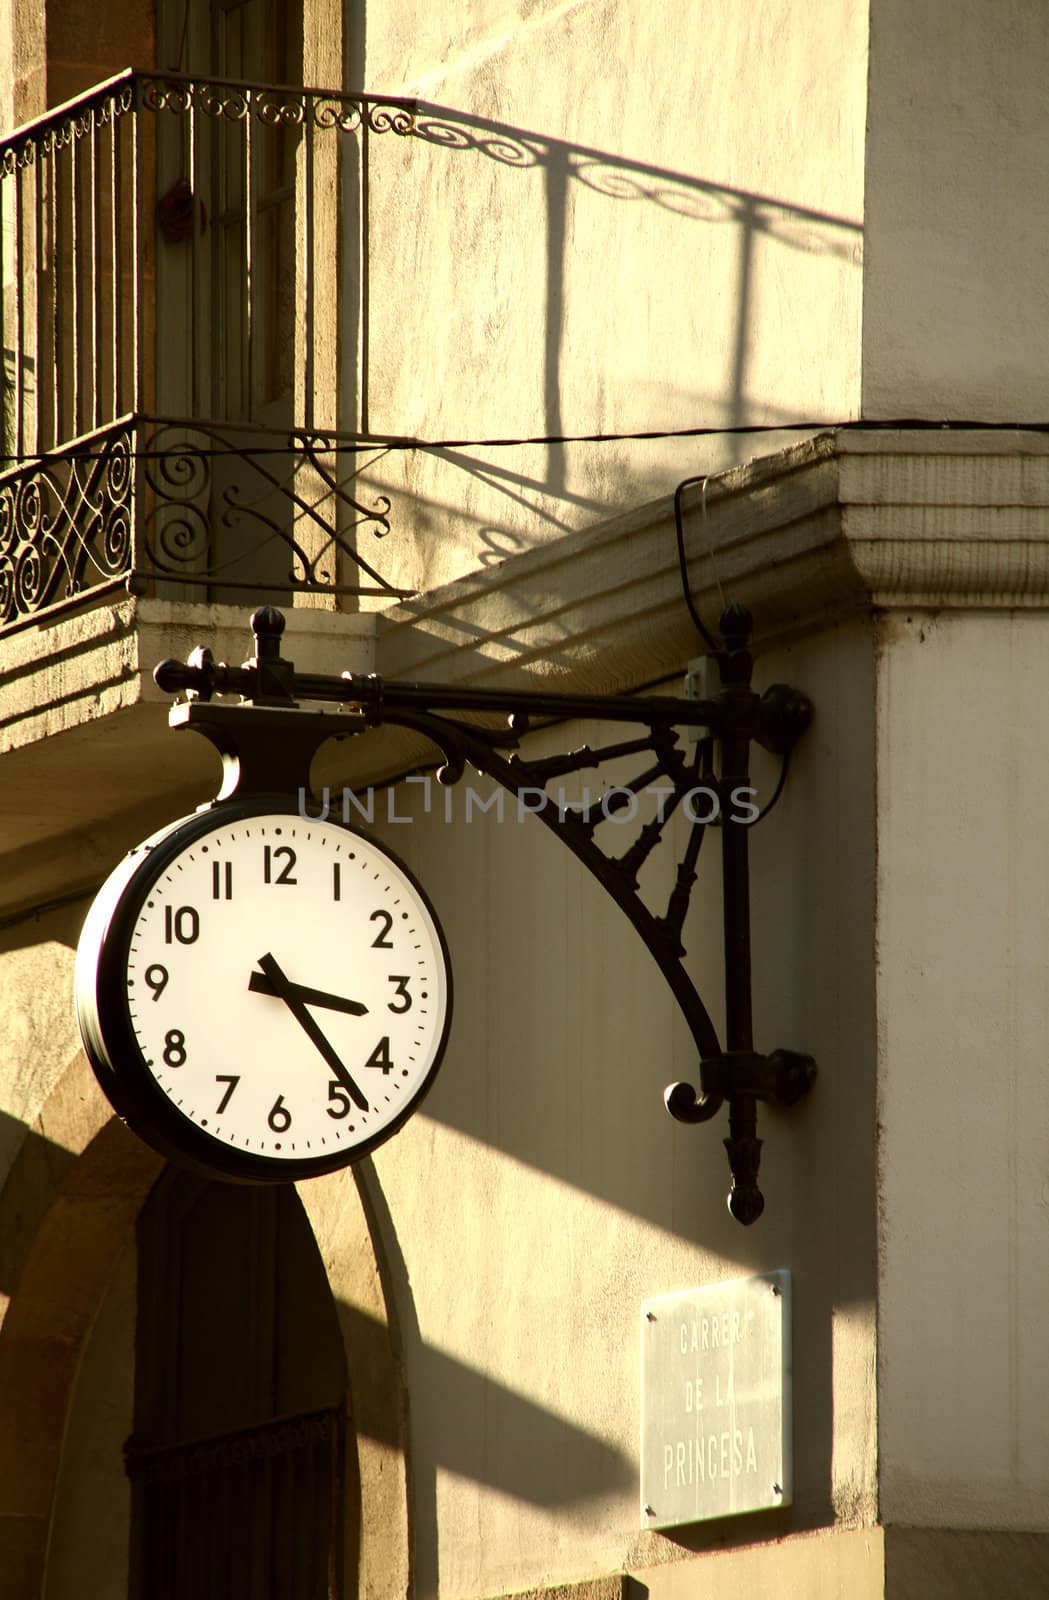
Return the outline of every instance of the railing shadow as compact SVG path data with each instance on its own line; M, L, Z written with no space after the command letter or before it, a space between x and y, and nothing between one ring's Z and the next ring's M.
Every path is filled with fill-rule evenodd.
M728 391L719 404L721 423L736 427L765 418L751 417L747 375L755 247L761 237L792 251L853 261L863 228L857 220L753 190L748 190L557 138L421 100L405 101L413 119L407 136L451 153L477 156L510 171L540 171L543 176L546 206L545 253L545 317L542 378L543 432L552 437L565 431L561 405L562 337L566 303L567 218L573 189L584 188L615 203L653 207L700 226L726 228L736 233L736 284L731 338L732 368ZM366 248L361 267L363 310L367 318L370 268ZM362 143L363 188L372 186L370 141ZM366 361L362 379L362 426L367 433L369 375ZM552 461L546 487L555 494L563 479L563 466Z
M519 268L526 295L503 307L518 341L530 298L537 325L534 351L523 344L512 383L486 353L484 437L505 432L515 408L531 411L546 455L543 471L484 461L464 448L443 454L451 469L473 477L473 492L519 499L516 517L540 516L556 529L598 511L601 498L571 480L567 433L595 431L594 417L566 417L566 370L579 388L582 319L618 318L627 330L642 315L687 317L698 260L733 266L725 313L704 313L720 374L701 399L702 422L732 428L784 419L779 397L756 395L749 370L758 335L755 279L758 244L851 262L860 237L860 223L825 211L419 100L126 72L0 142L0 275L3 279L4 433L9 456L20 461L0 523L0 585L9 596L0 625L11 625L51 603L48 572L68 569L71 597L112 574L114 560L90 564L109 505L86 528L87 500L75 494L72 519L45 506L31 469L64 459L73 447L131 416L183 417L185 438L170 438L170 472L159 461L155 480L184 488L199 429L217 428L212 497L184 494L174 530L184 582L205 581L221 599L234 580L209 577L259 549L260 577L270 583L360 594L360 586L317 565L345 533L341 567L351 573L371 514L338 481L345 467L320 470L318 454L395 437L372 428L376 314L417 317L415 332L426 346L438 321L478 310L470 253L497 275L503 247L522 251L521 194L486 183L465 186L478 210L441 245L429 242L438 210L463 192L424 180L417 194L431 211L414 271L428 273L442 248L444 277L468 283L433 302L415 290L399 251L391 251L383 203L403 201L396 162L376 153L427 147L436 159L478 160L515 182L526 173L540 179L541 234ZM575 283L571 235L583 191L613 206L674 219L675 233L652 252L616 225L595 224L605 308ZM289 181L275 191L284 221L264 230L264 200L229 186L252 154L269 154ZM651 375L632 380L597 360L594 377L618 409L673 393L658 359L650 354ZM262 486L228 504L226 456L249 463ZM432 375L464 404L470 352L448 348L454 371ZM341 195L340 248L332 257L321 217L333 182ZM186 200L175 228L158 191L176 169ZM676 391L687 415L649 419L658 426L694 425L697 390ZM338 377L332 393L323 377L331 321L338 328ZM199 519L207 520L215 551L188 573L185 550L196 560ZM260 444L252 428L281 432L290 440L283 468L271 439ZM290 208L304 229L301 260L292 265ZM731 236L727 248L697 242L713 228ZM398 493L427 492L405 467ZM116 563L124 572L128 530L121 518ZM329 502L335 515L315 528L314 503ZM280 543L288 546L300 577L289 579ZM223 292L217 301L208 290L220 263ZM402 407L407 391L396 377L390 393ZM295 306L294 317L273 317L274 304ZM368 572L382 593L394 585Z

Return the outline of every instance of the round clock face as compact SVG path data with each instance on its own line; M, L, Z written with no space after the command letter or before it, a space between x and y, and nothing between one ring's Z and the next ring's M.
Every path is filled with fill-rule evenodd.
M423 893L404 867L374 840L331 821L305 819L297 813L233 803L176 823L132 854L104 886L86 923L77 958L77 1008L87 1052L110 1099L133 1127L157 1148L231 1177L290 1180L341 1166L395 1132L430 1085L443 1051L450 1018L450 977L442 933Z

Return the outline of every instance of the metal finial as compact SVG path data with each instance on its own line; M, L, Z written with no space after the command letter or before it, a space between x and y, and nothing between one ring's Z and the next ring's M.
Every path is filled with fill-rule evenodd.
M731 648L740 648L746 645L753 627L753 618L748 608L740 602L734 601L726 606L721 615L719 626L726 643Z
M286 626L285 618L281 611L271 605L265 605L254 611L251 617L251 628L257 642L259 654L271 655L279 653L279 643Z

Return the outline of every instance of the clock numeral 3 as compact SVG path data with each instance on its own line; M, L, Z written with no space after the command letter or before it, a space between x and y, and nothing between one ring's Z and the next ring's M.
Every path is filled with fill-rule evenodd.
M365 1063L365 1067L379 1069L385 1075L394 1069L394 1064L390 1056L389 1049L390 1042L388 1035L383 1037Z
M165 909L165 943L170 944L176 942L187 945L196 942L199 936L199 914L193 906L184 906L175 910L169 904Z
M296 852L289 846L272 847L267 844L264 848L264 882L280 885L296 885L298 880L292 875L296 862ZM283 857L283 865L277 865Z
M165 1045L163 1053L164 1063L171 1068L179 1068L185 1064L187 1057L184 1033L177 1029L170 1029L165 1036Z
M394 975L390 974L386 980L396 986L396 998L404 1002L396 1005L393 1001L388 1002L387 1009L396 1014L402 1014L411 1009L413 1001L408 991L409 975Z
M279 1133L284 1133L290 1128L292 1120L290 1113L284 1104L282 1095L278 1097L267 1118L268 1124L272 1131Z
M338 1081L332 1080L328 1086L328 1098L330 1103L326 1108L327 1114L332 1118L338 1120L348 1115L351 1109L351 1100L346 1090Z
M394 920L390 914L383 909L377 909L370 914L369 920L373 922L380 920L384 925L380 932L373 941L371 948L382 949L394 949L393 944L389 941L388 936Z

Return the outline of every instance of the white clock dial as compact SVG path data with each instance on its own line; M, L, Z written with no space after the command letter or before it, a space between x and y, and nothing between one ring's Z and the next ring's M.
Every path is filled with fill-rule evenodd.
M197 1159L216 1142L251 1175L328 1170L377 1143L404 1119L433 1076L444 1044L451 1000L442 935L422 893L403 867L371 839L333 823L277 811L221 817L219 808L207 827L197 818L168 834L127 885L121 900L127 911L120 929L124 1025L136 1072L147 1076L168 1105L159 1111L165 1138L184 1124L207 1138L189 1145ZM98 983L98 1010L114 1005L113 983ZM108 1064L126 1078L128 1065L116 1056L108 1027Z

